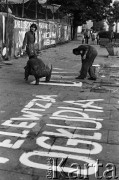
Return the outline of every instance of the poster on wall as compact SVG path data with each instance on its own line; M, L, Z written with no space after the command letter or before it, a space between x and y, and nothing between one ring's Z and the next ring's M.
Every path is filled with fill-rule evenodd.
M42 47L47 46L53 45L56 44L57 32L56 34L57 28L56 24L47 22L39 22L39 41L41 41Z
M70 27L67 25L58 24L58 23L50 21L44 21L38 20L37 23L33 21L19 19L15 18L17 19L14 19L14 55L16 56L18 54L20 55L23 42L24 38L26 32L29 31L30 27L30 26L32 23L36 23L38 27L38 30L36 32L36 39L35 46L36 44L36 49L40 49L39 50L48 46L56 45L59 42L64 42L69 40L70 38Z

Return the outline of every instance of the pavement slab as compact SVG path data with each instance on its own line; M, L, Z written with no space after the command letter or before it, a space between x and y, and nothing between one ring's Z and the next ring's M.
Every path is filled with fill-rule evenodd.
M8 180L6 179L13 180L38 180L38 176L33 176L25 174L12 172L8 171L1 171L0 169L0 176L1 180Z
M73 137L74 139L76 137L80 139L87 139L92 140L98 142L107 143L108 141L109 135L109 131L108 130L104 130L102 129L98 131L94 131L96 132L92 131L88 130L89 131L85 130L82 130L76 129L74 134Z
M114 145L110 144L100 143L101 147L102 145L102 149L101 153L100 153L96 155L91 154L90 157L96 159L100 159L98 160L103 161L105 158L107 162L110 162L114 164L118 164L119 160L118 151L119 153L119 145L113 144Z
M119 144L119 132L117 131L109 130L108 141L109 144Z

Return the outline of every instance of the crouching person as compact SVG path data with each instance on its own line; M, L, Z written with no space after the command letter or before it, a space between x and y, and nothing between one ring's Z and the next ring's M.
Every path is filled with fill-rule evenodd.
M50 80L52 71L52 64L50 69L46 64L45 66L45 63L39 58L38 58L34 52L35 51L29 53L29 60L27 61L27 65L24 67L25 71L25 78L24 78L27 82L29 75L33 75L34 76L36 81L35 84L38 85L39 83L39 79L43 77L47 78L44 80L47 82L51 81Z
M81 72L80 70L80 74L77 78L76 76L76 79L85 79L87 75L88 72L90 77L89 79L92 80L96 80L97 76L96 78L95 71L95 67L92 66L95 59L97 55L98 54L96 49L92 46L88 45L80 45L80 46L74 49L73 50L73 54L77 55L81 55L82 63Z

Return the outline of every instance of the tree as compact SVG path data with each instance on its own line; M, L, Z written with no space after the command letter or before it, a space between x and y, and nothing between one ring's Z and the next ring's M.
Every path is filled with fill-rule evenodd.
M109 9L108 7L106 12L107 14L107 21L110 29L112 29L114 25L115 22L116 24L116 33L117 31L117 24L119 20L119 1L115 1L111 7L110 5Z
M114 21L116 24L116 33L117 31L117 24L119 20L119 1L115 1L113 5L113 15Z
M112 0L48 0L48 3L53 4L53 3L61 5L59 11L64 12L62 13L67 14L69 13L73 15L73 28L74 32L73 34L73 38L76 38L77 27L83 24L87 22L85 21L92 20L99 21L105 18L106 18L106 8L110 5L111 1Z

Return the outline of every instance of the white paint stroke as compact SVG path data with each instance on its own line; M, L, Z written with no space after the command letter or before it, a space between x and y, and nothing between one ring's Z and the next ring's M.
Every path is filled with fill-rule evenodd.
M76 129L89 130L93 131L91 130L95 131L93 130L98 130L100 129L92 128L87 128L79 127L75 126L77 127L73 126L66 126L60 125L50 124L46 124L47 126L56 127L64 128L69 129Z
M49 140L51 138L44 136L42 136L36 139L36 144L46 149L61 151L71 152L75 153L90 154L88 153L93 154L98 154L102 151L102 147L99 143L93 142L93 145L91 141L82 140L76 139L68 139L67 141L66 147L62 146L52 145L46 143L45 141ZM78 144L83 144L92 145L94 148L90 150L90 146L89 149L74 148L74 147L72 148L67 146L68 145L74 146L78 146Z
M42 100L47 101L49 101L53 103L54 102L56 102L56 99L55 98L59 96L57 95L36 95L36 98L40 98L40 100L44 101Z
M7 163L9 160L8 158L0 157L0 163L3 164Z
M83 112L72 110L72 112L69 108L69 110L60 110L53 113L52 116L55 116L69 118L69 117L72 118L76 118L74 117L79 118L77 117L78 115L81 117L88 118L89 118L89 115ZM64 113L68 113L69 115L61 115ZM74 115L76 114L77 116L72 116L70 114L71 112L72 114L73 115L74 112Z
M67 107L57 107L60 109L68 109L80 111L90 111L99 112L103 112L103 110L93 109L86 109L88 108L83 109L79 108Z
M30 131L29 130L25 130L21 132L23 133L22 134L9 132L1 131L0 132L1 135L12 136L17 137L26 138L28 134Z
M7 139L2 142L0 142L0 147L4 147L9 148L16 149L20 148L22 144L23 144L25 140L18 140L13 144L12 144L10 139Z
M84 111L97 112L105 112L102 110L90 109L84 109Z
M89 135L86 135L74 134L64 129L55 129L59 132L57 132L43 131L42 135L43 134L50 136L56 136L61 137L74 138L72 139L77 138L87 139L100 140L102 136L102 134L100 133L94 133L94 135L93 136Z
M24 128L32 128L38 124L33 122L29 124L27 123L29 122L22 122L19 124L14 124L13 120L6 120L5 122L0 125L2 125L11 127Z
M25 117L33 117L31 118L38 117L42 117L42 114L34 112L32 112L28 110L26 110L25 108L20 111L25 114L22 115Z
M35 105L42 108L47 109L51 107L52 105L52 103L48 103L44 105L40 104L41 103L36 103Z
M64 101L62 102L70 103L74 103L74 102L78 103L79 101L79 103L81 102L85 102L89 101L87 102L92 101L92 102L99 101L104 101L104 99L87 99L89 100L84 100L72 101Z
M81 119L85 121L86 120L90 120L99 121L103 121L103 119L97 118L92 118L78 117L72 117L74 118L70 117L68 117L61 115L63 116L52 116L48 118L58 120L72 121L77 121Z
M78 100L79 101L63 101L70 104L72 104L77 105L82 107L83 108L99 109L103 109L103 108L98 106L92 105L95 101L99 101L98 100L92 101L94 100L89 101L91 100L87 100L86 103L87 104L81 103L82 101ZM84 102L86 101L83 101L83 103ZM87 103L87 101L88 101L88 102Z
M92 120L90 120L78 119L77 123L78 122L82 122L87 123L85 122L89 123L93 123L96 124L95 130L96 129L101 129L102 128L102 124L99 122ZM73 120L71 119L70 118L71 123L72 121L75 122L74 118ZM60 120L62 120L61 118ZM67 121L67 120L66 119L66 121ZM80 126L80 123L79 124ZM78 125L77 124L77 126L78 126Z
M18 120L22 121L24 120L31 121L39 121L40 119L41 118L30 116L32 117L27 117L19 116L21 117L10 118L10 120L16 120L20 121Z
M63 83L59 83L53 82L55 83L51 82L47 82L49 83L43 82L39 82L39 85L51 85L58 86L71 87L82 87L82 82L76 83L77 82L73 82L68 84L69 83L65 83L61 82ZM35 81L34 81L29 84L35 84Z
M27 152L26 154L26 152L22 154L19 160L23 165L34 168L48 170L49 166L46 162L46 164L43 164L39 162L33 162L32 159L33 156L43 157L60 158L58 159L66 158L76 161L80 162L81 161L82 161L87 164L93 164L91 165L93 166L89 166L88 171L88 175L95 174L95 167L94 169L93 165L97 162L89 157L85 156L81 156L77 155L79 156L68 154L68 155L63 153L53 152L38 151L34 151L32 152ZM63 170L63 171L68 173L73 170L71 167L65 167L64 165ZM54 166L55 171L57 169L58 172L61 172L62 170L62 169L59 164L56 166L58 167ZM86 170L82 168L81 169L81 175L83 175L87 173L87 170Z

